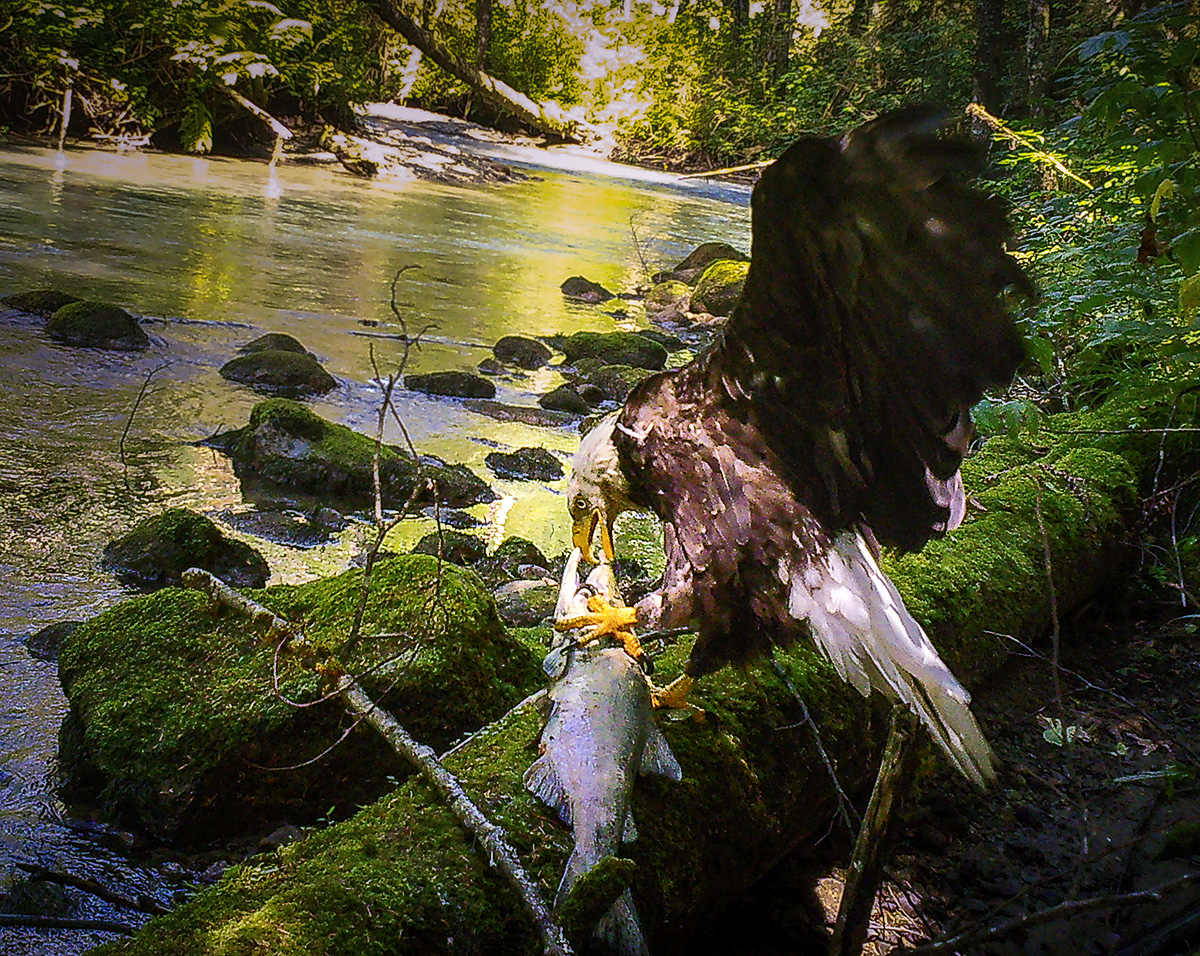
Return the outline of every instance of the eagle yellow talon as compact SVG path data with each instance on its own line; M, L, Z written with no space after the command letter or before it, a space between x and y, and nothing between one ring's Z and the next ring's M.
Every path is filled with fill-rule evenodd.
M683 673L665 688L652 687L652 703L655 708L681 709L700 710L695 705L688 702L687 697L694 683L694 679Z
M565 631L588 626L592 629L578 638L578 645L584 646L606 636L610 636L620 643L628 655L635 660L643 662L644 652L632 628L637 622L636 610L632 607L613 605L600 595L594 595L588 598L587 606L590 613L554 622L556 630Z

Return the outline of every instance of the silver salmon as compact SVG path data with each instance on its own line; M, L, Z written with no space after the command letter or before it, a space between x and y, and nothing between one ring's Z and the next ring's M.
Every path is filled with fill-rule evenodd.
M554 903L559 906L577 880L605 857L619 855L621 844L637 838L628 803L638 773L655 773L679 782L682 770L653 720L650 686L641 668L623 649L601 646L600 641L580 648L575 631L558 637L544 665L553 682L549 689L550 713L541 737L540 756L524 775L525 786L556 812L562 821L573 829L574 843ZM621 603L610 564L599 564L580 585L578 571L581 552L576 548L564 569L555 618L560 621L587 613L587 597L598 593L614 603ZM623 956L649 956L630 893L626 889L596 926L593 939L602 951Z

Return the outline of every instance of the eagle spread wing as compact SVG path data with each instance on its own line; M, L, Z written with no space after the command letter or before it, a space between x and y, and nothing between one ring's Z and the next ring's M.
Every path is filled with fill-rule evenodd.
M637 607L645 624L697 623L699 634L687 671L692 677L809 632L843 678L865 694L873 688L909 703L960 771L979 783L991 776L991 753L969 710L969 696L947 668L876 562L870 537L910 550L961 521L964 497L958 470L971 435L969 409L989 386L1007 383L1025 354L1004 290L1033 291L1004 245L1011 231L1002 205L959 179L977 160L973 147L935 136L941 114L923 106L889 115L839 138L801 140L765 171L752 196L752 258L744 290L720 342L688 366L647 379L630 396L622 410L586 439L576 460L571 506L585 545L598 520L626 507L648 508L664 521L667 564L662 588Z

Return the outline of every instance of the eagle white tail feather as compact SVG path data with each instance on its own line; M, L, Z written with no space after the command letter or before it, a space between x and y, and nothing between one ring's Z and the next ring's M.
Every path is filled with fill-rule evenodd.
M969 708L970 696L943 662L919 623L908 613L897 590L878 565L860 532L848 531L837 537L832 548L814 565L790 572L789 610L792 615L810 622L816 643L829 658L841 677L867 697L873 688L903 701L915 712L954 766L966 777L981 787L994 779L993 754Z

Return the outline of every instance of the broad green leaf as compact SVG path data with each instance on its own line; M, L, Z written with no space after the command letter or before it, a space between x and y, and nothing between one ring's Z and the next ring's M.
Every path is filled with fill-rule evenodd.
M1172 244L1172 251L1179 262L1185 276L1191 277L1200 272L1200 228L1194 228L1176 239Z

